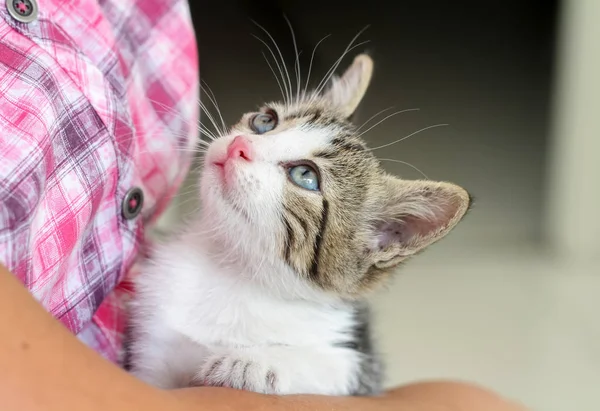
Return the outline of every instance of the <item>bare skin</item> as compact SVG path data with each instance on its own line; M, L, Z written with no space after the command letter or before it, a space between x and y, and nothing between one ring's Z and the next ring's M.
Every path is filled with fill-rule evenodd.
M102 358L83 344L42 308L12 274L0 265L0 376L0 409L10 411L61 411L65 410L98 411L168 410L172 411L231 410L265 411L274 410L307 411L365 410L382 411L525 411L519 406L508 402L486 390L466 384L447 382L420 383L393 389L380 398L329 397L313 396L270 396L222 388L198 388L169 391L164 391L148 386Z

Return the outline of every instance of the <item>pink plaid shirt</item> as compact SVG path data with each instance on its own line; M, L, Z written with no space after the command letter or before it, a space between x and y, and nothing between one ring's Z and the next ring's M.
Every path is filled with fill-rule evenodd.
M48 311L81 339L113 362L119 360L123 319L121 294L126 288L124 280L135 260L144 238L144 231L165 208L181 183L190 162L190 150L197 136L198 100L198 65L195 39L187 2L183 0L39 0L39 17L29 24L16 21L1 2L0 14L0 262L15 274ZM122 211L129 191L136 187L143 191L142 214L127 219Z

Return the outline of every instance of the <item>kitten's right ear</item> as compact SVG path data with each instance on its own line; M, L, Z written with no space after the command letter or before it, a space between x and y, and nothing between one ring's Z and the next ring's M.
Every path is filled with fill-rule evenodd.
M355 111L365 94L369 85L372 76L373 68L373 60L367 54L360 54L354 60L352 64L344 73L342 77L334 76L332 78L329 89L325 92L323 97L329 101L336 109L338 109L345 118L349 118Z
M451 183L427 181L408 181L390 176L384 176L384 194L382 198L381 210L373 227L373 234L368 251L368 259L373 266L379 269L386 269L393 268L405 259L417 253L426 247L447 235L463 218L471 203L471 197L465 189Z

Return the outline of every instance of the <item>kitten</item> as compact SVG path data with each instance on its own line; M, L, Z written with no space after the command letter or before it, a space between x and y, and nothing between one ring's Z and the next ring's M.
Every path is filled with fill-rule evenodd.
M197 385L224 386L272 394L374 395L382 390L382 368L371 340L366 295L387 280L400 263L446 235L461 220L471 203L467 191L448 182L406 181L385 173L349 120L369 86L374 62L366 55L359 55L341 78L335 77L329 89L291 104L270 103L256 113L248 113L225 135L212 142L207 151L201 181L202 210L183 232L156 247L137 280L133 309L130 354L131 372L143 380L164 389Z

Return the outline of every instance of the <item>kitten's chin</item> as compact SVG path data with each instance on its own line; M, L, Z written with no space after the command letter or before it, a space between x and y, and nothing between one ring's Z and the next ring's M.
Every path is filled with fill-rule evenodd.
M237 198L237 193L234 186L235 182L228 184L223 181L223 171L221 166L215 165L208 165L204 168L200 186L200 201L202 205L202 219L209 219L211 224L250 223L251 221L246 211L241 207Z

